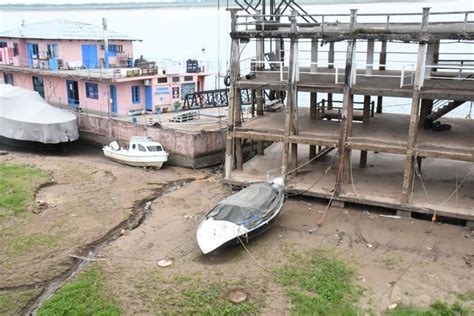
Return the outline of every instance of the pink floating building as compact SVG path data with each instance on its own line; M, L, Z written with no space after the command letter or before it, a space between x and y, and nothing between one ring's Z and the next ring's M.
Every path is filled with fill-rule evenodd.
M91 113L113 116L127 115L131 111L164 112L179 108L186 94L200 91L204 89L205 74L195 61L188 62L187 73L170 73L141 58L135 60L133 56L133 42L140 40L107 29L105 24L101 26L63 20L56 20L26 25L22 23L21 27L0 33L0 81L20 87L35 90L51 104L75 107Z

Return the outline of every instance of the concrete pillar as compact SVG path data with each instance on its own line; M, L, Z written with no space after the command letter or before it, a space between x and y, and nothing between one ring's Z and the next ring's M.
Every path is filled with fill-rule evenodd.
M418 48L417 62L416 66L413 90L411 112L410 117L409 132L407 142L407 148L404 169L404 173L401 198L401 204L407 204L413 188L414 180L414 164L415 160L414 149L418 130L418 126L420 102L420 91L423 84L423 71L425 62L427 46L426 42L429 13L429 8L423 8L423 12L420 42Z

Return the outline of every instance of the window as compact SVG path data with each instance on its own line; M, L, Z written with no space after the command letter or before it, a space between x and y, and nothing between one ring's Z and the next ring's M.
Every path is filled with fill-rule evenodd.
M166 83L168 82L168 78L166 77L162 77L157 79L157 83Z
M162 147L160 146L149 146L147 147L149 152L158 152L162 151Z
M193 81L193 76L185 76L184 79L184 81Z
M146 152L146 150L144 146L140 144L138 144L138 147L139 151Z
M90 83L86 82L85 84L86 90L86 97L91 99L95 99L97 100L99 96L98 93L98 84L94 83Z
M15 85L14 84L13 74L11 73L4 73L4 80L5 84Z
M7 46L7 42L0 42L0 48L6 48Z
M140 86L132 86L132 103L135 104L140 103Z
M115 57L117 53L119 53L123 52L123 45L115 44L108 44L108 52L109 57Z
M18 56L19 54L18 43L13 43L13 52L14 56Z
M181 85L181 99L184 100L187 94L191 94L195 92L195 83L185 83Z
M58 50L58 44L48 44L47 47L48 58L55 58L59 57Z
M178 76L174 76L176 77L172 77L172 82L175 83L179 82L180 81L180 77Z

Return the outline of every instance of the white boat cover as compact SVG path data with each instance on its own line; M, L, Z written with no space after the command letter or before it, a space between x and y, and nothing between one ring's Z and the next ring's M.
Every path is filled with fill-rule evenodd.
M258 225L278 209L276 208L284 197L283 191L281 188L277 189L269 183L255 183L223 200L212 210L205 216L208 218L212 217L216 220L228 221L238 225L243 225L250 229Z
M0 136L15 140L41 142L47 144L54 144L78 140L79 134L76 116L68 111L57 108L47 103L37 92L20 88L5 84L0 84Z

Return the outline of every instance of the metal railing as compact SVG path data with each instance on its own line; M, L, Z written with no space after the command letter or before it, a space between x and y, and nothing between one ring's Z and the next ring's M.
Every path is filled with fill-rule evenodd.
M419 25L421 28L421 22L422 12L414 12L412 13L365 13L357 14L358 29L362 27L364 23L378 26L383 25L385 30L390 30L393 25ZM283 21L289 21L291 15L287 15L236 14L236 31L241 31L258 30L265 30L265 25L275 28L282 27L289 27L289 22L280 22ZM342 27L343 26L350 26L349 20L350 14L297 14L297 26L317 26L321 28L321 33L325 32L327 27L334 26ZM461 24L452 32L465 32L468 24L474 23L474 11L455 11L451 12L431 12L430 16L435 17L436 21L430 23L443 24ZM367 18L367 22L361 21ZM321 21L315 23L314 20ZM374 24L374 20L379 21ZM419 21L415 20L420 17Z

